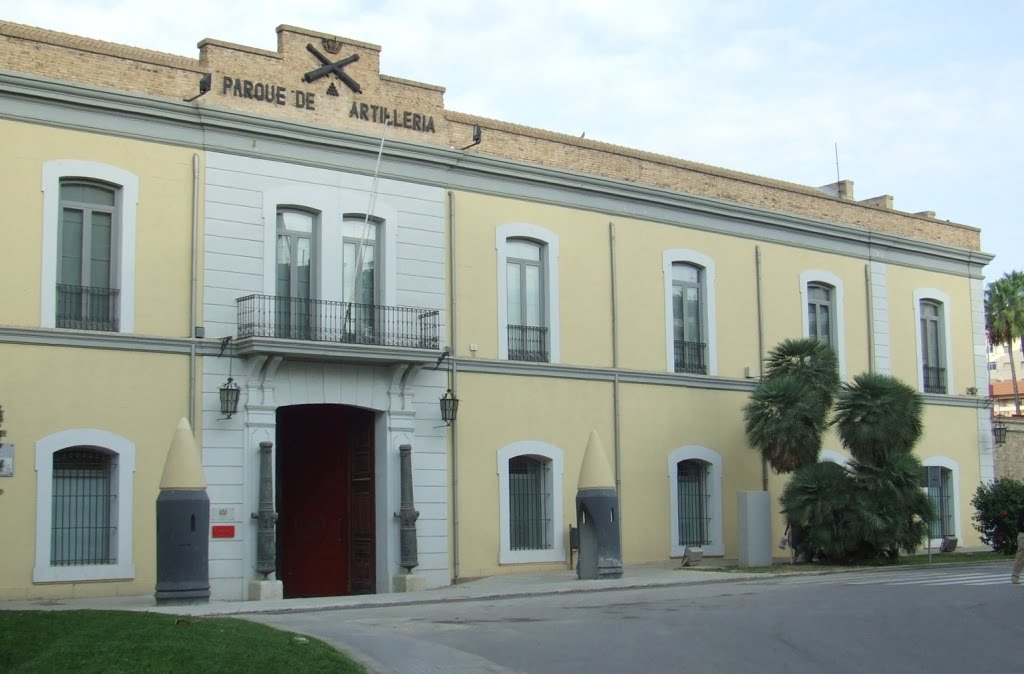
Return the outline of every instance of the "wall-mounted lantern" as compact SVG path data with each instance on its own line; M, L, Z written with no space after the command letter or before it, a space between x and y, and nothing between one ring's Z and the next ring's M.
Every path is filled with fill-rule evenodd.
M996 447L1004 445L1006 441L1007 427L1004 423L997 421L993 424L992 430Z
M229 376L226 383L220 387L219 391L221 412L226 419L230 419L238 410L238 406L240 395L240 387L234 382L233 378Z
M459 399L455 397L450 387L445 394L440 400L441 417L445 424L450 426L456 420L459 402Z

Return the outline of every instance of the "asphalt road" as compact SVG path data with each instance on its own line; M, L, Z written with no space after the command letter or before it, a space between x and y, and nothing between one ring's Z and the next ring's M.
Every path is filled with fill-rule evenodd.
M379 672L586 672L590 673L653 672L921 672L1020 671L1018 651L1024 641L1024 586L1011 586L1007 562L953 568L860 572L821 576L782 577L644 589L289 614L249 616L264 623L324 639L368 662Z

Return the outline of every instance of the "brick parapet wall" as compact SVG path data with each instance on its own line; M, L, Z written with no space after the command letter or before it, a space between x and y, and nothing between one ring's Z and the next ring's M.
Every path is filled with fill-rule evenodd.
M177 100L193 97L197 92L197 73L214 72L214 91L197 103L374 135L378 133L376 126L358 119L350 119L342 99L329 100L319 91L317 110L307 110L221 94L217 77L231 74L269 83L292 83L301 72L298 59L310 59L304 48L308 39L336 39L361 55L360 61L348 67L365 91L359 99L411 112L432 115L437 130L430 134L397 127L388 136L408 141L463 148L470 143L474 124L485 129L483 141L473 152L746 205L969 250L980 250L980 233L977 228L841 199L810 187L609 144L443 109L444 88L379 74L379 46L289 26L279 26L277 53L211 39L201 40L199 60L0 21L0 68L56 79Z
M1013 418L999 417L999 421L1007 426L1007 433L1006 442L1001 446L997 446L994 453L995 473L996 478L1012 478L1017 480L1024 481L1024 418L1018 417Z

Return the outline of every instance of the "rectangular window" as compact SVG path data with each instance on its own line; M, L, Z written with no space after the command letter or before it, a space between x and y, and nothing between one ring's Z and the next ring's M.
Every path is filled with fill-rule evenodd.
M548 350L548 332L545 319L544 293L545 273L543 244L523 239L508 239L506 257L507 323L508 337L508 359L546 363L549 359Z
M923 378L923 388L926 393L947 393L943 314L941 303L930 300L922 300L920 304L921 338Z
M672 267L673 281L672 285L673 335L675 354L675 371L696 374L707 374L706 351L706 342L704 338L704 293L701 269L694 265L683 263L674 263Z
M689 460L677 463L677 471L678 545L683 546L701 546L710 543L709 533L710 523L710 495L708 491L708 465L702 461Z
M116 507L116 498L112 492L112 461L109 455L86 448L70 448L53 454L53 480L52 501L51 564L55 566L108 564L116 563L113 543L115 532L111 515Z
M58 232L59 261L57 270L56 327L111 331L119 331L118 306L119 291L116 286L116 278L114 242L116 234L117 190L104 184L62 180L59 189L60 217Z
M510 550L539 550L552 548L550 502L551 498L548 462L529 456L519 456L509 460L509 506Z

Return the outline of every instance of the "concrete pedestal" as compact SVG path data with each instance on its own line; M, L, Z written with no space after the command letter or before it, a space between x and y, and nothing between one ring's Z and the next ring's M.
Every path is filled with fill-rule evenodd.
M393 591L396 593L413 592L417 592L426 590L426 577L413 574L399 573L393 577Z
M262 601L283 600L283 582L276 580L264 580L262 581L250 581L249 586L249 600L258 601Z

